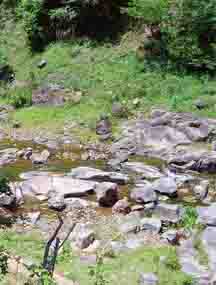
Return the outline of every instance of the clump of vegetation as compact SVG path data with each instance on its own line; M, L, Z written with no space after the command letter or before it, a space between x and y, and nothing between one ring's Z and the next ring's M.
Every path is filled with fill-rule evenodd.
M17 109L19 108L31 106L32 102L32 92L31 88L27 87L16 87L8 90L7 97L9 103Z
M3 175L0 174L0 194L3 193L11 193L10 187L9 185L9 181L7 177Z
M197 212L195 208L191 207L187 206L189 207L185 207L184 212L183 218L182 218L181 222L181 226L189 230L193 229L194 227L198 225L197 220L198 216Z
M216 17L215 0L176 0L171 2L172 4L167 15L163 19L161 23L163 38L167 48L169 57L175 62L180 65L196 69L207 70L216 70L216 39L215 35L216 29Z
M0 246L0 281L2 281L4 277L8 272L8 260L9 256L6 251L6 249L2 246Z

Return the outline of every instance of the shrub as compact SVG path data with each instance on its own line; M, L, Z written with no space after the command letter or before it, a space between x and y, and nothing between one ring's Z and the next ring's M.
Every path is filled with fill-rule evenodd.
M0 193L6 193L10 192L9 181L6 176L2 175L0 175Z
M181 220L181 225L187 229L190 230L194 228L197 224L197 220L198 216L196 209L188 206L188 207L185 208L185 210L182 221Z
M168 0L130 0L129 3L129 15L136 18L141 18L143 19L145 23L152 25L156 25L161 23L164 13L167 11L169 2Z
M32 103L32 91L30 88L26 87L16 87L12 89L11 89L7 95L8 99L10 104L16 108L26 107L31 105Z
M161 29L164 42L166 43L166 47L169 57L179 65L181 65L195 69L216 70L216 39L215 35L216 31L216 0L174 0L167 14L163 18L161 25Z

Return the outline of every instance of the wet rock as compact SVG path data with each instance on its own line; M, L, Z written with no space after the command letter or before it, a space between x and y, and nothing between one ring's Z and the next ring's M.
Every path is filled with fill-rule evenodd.
M161 222L161 220L156 218L143 218L140 222L140 227L141 231L149 231L153 233L159 233L160 230L162 225Z
M97 183L98 182L80 180L67 177L49 176L46 175L42 176L36 176L31 179L25 181L20 184L20 186L24 196L29 196L34 197L38 200L40 196L47 197L48 199L48 193L50 189L52 189L61 194L64 195L64 198L73 197L78 197L85 196L85 195L93 193L96 187Z
M61 211L65 209L66 205L64 197L61 193L57 193L55 190L51 190L50 192L49 190L48 197L48 206L49 208L57 211Z
M125 215L131 212L131 209L130 204L127 198L123 198L125 199L120 200L114 204L113 208L112 209L112 213L115 214L125 214Z
M152 273L141 273L139 277L138 285L157 285L159 284L159 280L156 274Z
M141 178L150 179L156 179L161 177L164 176L156 167L150 166L145 164L141 162L127 162L122 164L123 169L134 172L141 175L143 177Z
M196 199L202 201L207 197L209 188L209 181L207 180L202 180L199 185L197 185L193 188L193 192L195 195Z
M210 206L206 207L199 207L197 208L198 216L198 222L200 222L202 224L210 226L216 226L216 203L212 203Z
M154 210L154 214L160 217L161 220L166 222L177 223L181 220L183 214L183 210L181 206L179 205L163 203L158 203L160 204L157 204Z
M97 198L97 200L100 206L105 207L112 207L119 199L118 187L117 184L109 182L104 182L97 185L95 190Z
M170 197L176 197L177 195L177 185L175 181L172 177L163 177L157 180L153 183L153 189L157 192L163 195L166 195Z
M152 186L151 184L148 184L144 185L137 185L132 191L130 195L131 199L136 202L139 203L147 203L156 202L157 200L158 199L153 187Z
M106 116L102 116L100 120L97 122L96 127L96 133L99 135L105 135L110 134L112 130L112 126L110 121L108 117Z
M127 175L115 172L106 172L101 170L88 167L77 167L79 168L72 169L72 170L69 174L70 176L74 178L86 180L90 180L106 182L111 182L119 184L127 184L129 180L128 176Z
M80 223L81 224L76 224L76 225L73 231L70 236L69 240L70 240L72 244L72 248L74 246L79 249L84 249L88 247L93 243L95 239L95 235L94 231L90 229L88 225Z
M48 150L44 150L39 154L33 153L31 157L30 158L33 164L45 164L48 160L49 156L50 158L50 152Z

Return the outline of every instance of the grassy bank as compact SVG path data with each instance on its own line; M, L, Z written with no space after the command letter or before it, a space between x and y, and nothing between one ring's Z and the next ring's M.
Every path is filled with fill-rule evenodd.
M82 90L83 96L79 104L68 104L63 107L31 107L18 109L15 113L13 119L21 122L24 128L48 128L61 129L64 124L72 121L76 121L90 128L94 128L95 122L102 113L110 114L113 102L119 101L127 107L131 116L138 111L148 112L153 107L161 107L176 111L195 112L202 116L208 116L215 117L216 103L216 83L204 75L200 76L168 71L162 66L150 67L137 59L136 54L136 49L139 45L143 34L134 31L126 33L118 44L114 45L108 44L99 45L94 42L87 41L83 42L53 43L42 53L32 55L27 46L26 37L21 24L10 22L0 38L4 40L4 52L15 71L17 80L28 85L31 90L37 86L45 86L49 84L58 84L72 90ZM196 109L193 102L197 99L201 99L208 103L208 107L201 111ZM19 97L24 87L18 87L9 92L9 99ZM44 69L38 70L37 63L42 59L47 60L48 64ZM133 104L136 97L140 104Z
M78 281L80 285L109 284L132 285L136 285L140 272L155 272L158 276L160 281L160 285L170 284L175 285L187 285L191 284L191 279L180 272L180 268L178 262L175 249L171 247L158 247L151 248L146 246L140 249L111 258L105 260L104 264L98 265L92 267L80 262L80 259L73 254L69 246L67 244L58 257L57 272L63 272L67 278L74 281ZM11 231L0 231L0 246L3 246L7 249L14 255L18 255L28 259L30 255L32 260L40 264L43 256L43 251L45 243L41 239L40 235L36 233L16 234ZM95 280L91 273L99 269L101 278L103 278L108 283L95 283Z

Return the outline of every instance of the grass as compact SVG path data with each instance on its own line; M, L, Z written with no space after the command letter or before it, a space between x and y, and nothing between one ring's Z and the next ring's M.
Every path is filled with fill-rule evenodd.
M192 284L191 279L180 271L180 268L174 247L164 246L166 247L153 247L155 248L144 247L138 250L123 254L111 259L106 259L101 269L104 278L108 283L106 284L133 285L137 284L137 281L141 272L155 272L158 276L160 281L159 285L187 285ZM35 232L29 233L17 234L10 230L0 230L0 246L3 246L15 255L30 258L38 263L40 263L42 259L44 247L44 243L39 235ZM95 285L94 280L90 273L93 268L81 263L78 257L72 254L71 250L67 243L58 258L57 272L63 272L67 278L78 281L80 285Z
M135 50L139 44L142 34L135 32L129 32L122 36L121 42L115 45L105 44L99 45L91 41L81 42L53 43L48 46L44 52L32 55L27 46L26 37L21 24L8 21L6 28L1 35L0 40L2 40L4 53L16 73L16 79L21 82L25 82L31 89L36 86L44 86L48 84L58 84L72 90L81 90L84 95L79 104L68 104L63 107L32 107L18 109L15 113L13 120L19 120L24 128L45 128L53 130L62 129L67 122L76 121L84 125L90 130L95 128L95 123L102 113L110 114L113 102L120 101L127 107L131 116L140 110L146 113L153 107L160 107L175 111L183 111L194 112L202 116L215 117L216 105L216 82L205 76L200 77L186 74L168 71L158 66L150 68L142 62L137 59ZM193 102L200 98L208 103L209 107L201 111L197 110ZM42 59L48 60L47 66L40 71L37 67L37 63ZM10 91L10 97L16 97L20 91L19 88ZM134 106L133 102L135 98L139 98L139 106ZM85 137L86 129L78 131L79 135ZM95 137L91 133L87 138ZM112 120L116 126L116 119Z

